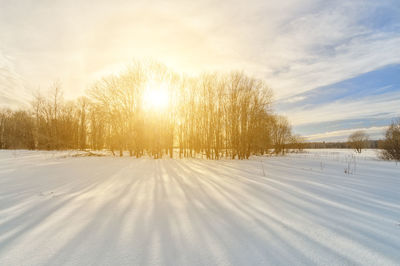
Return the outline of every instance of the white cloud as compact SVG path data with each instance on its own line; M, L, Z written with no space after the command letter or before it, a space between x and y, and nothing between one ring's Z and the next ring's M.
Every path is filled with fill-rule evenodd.
M288 103L293 103L304 100L305 99L307 98L304 96L293 96L295 97L291 97L281 102Z
M400 62L400 33L395 34L391 32L376 32L358 23L360 17L364 16L362 6L359 1L351 2L350 8L347 0L340 3L336 2L334 7L330 6L316 12L312 12L300 17L296 18L273 39L271 52L264 58L264 62L273 61L274 63L270 73L265 75L275 89L278 98L289 97L294 94L302 92L350 78L386 65Z
M360 130L364 131L369 135L370 139L378 139L382 138L387 127L383 126L385 127L378 127L358 128L350 129L333 131L325 132L306 136L307 141L346 141L349 135L354 132Z
M400 112L399 108L400 104L400 90L389 94L377 96L366 97L359 100L345 101L337 101L330 103L307 109L301 108L303 107L292 109L285 113L290 119L293 125L297 126L312 123L317 123L350 119L358 119L367 118L383 112L385 113L385 118L390 118L400 116Z

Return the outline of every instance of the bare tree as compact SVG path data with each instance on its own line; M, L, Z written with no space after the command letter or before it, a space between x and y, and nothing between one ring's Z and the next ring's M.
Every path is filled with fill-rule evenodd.
M290 142L291 133L291 129L290 125L288 121L285 117L281 116L275 116L273 120L273 125L272 136L274 149L274 153L277 154L284 154L286 150L287 146Z
M381 145L382 150L381 157L386 160L391 160L400 161L400 118L396 121L392 122L392 123L386 131L385 135L385 139L383 141Z
M78 145L79 149L83 150L86 148L87 144L87 130L88 132L87 125L87 118L89 105L89 101L88 98L84 97L80 97L77 101L77 119L79 120L78 135Z
M360 131L356 131L349 136L348 139L348 145L357 152L360 153L362 152L362 149L366 148L368 143L369 136L367 135L365 131L359 130Z

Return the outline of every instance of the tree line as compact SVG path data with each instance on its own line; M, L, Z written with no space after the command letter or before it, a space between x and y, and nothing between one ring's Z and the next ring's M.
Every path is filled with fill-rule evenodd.
M272 110L272 92L263 80L250 77L242 72L221 73L217 72L203 74L196 76L187 76L173 72L162 64L135 62L123 72L105 77L99 80L87 91L87 95L72 101L64 101L60 84L54 84L47 94L37 93L33 96L30 108L23 110L0 110L0 149L38 149L45 150L84 149L97 150L109 149L113 154L123 155L126 150L131 156L140 157L146 154L155 158L160 158L165 155L184 157L200 156L210 159L218 159L222 157L245 159L254 154L277 153L285 153L288 148L298 142L299 138L292 135L290 124L285 117L274 114ZM161 108L146 106L144 99L146 91L156 88L164 88L166 92L163 99L167 104Z
M386 130L384 138L379 140L370 140L368 134L363 130L358 130L349 135L347 142L312 142L304 143L306 142L296 144L308 149L316 148L318 149L333 148L349 148L354 149L357 153L361 153L363 149L379 149L379 157L384 160L389 160L400 161L400 119L395 120L390 124Z
M348 139L347 141L329 142L310 142L302 143L305 149L354 149L350 144ZM363 146L363 148L372 149L379 149L380 147L380 142L383 140L368 140L365 142L365 146Z

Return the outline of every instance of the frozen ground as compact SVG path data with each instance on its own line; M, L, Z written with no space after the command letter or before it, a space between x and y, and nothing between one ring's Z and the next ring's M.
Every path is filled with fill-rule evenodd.
M314 264L347 265L400 265L400 165L377 160L371 150L353 159L351 151L319 150L304 154L293 154L286 157L257 158L247 161L208 161L199 159L165 160L100 157L63 157L62 153L18 151L0 151L0 265L310 265ZM346 167L350 174L345 174Z

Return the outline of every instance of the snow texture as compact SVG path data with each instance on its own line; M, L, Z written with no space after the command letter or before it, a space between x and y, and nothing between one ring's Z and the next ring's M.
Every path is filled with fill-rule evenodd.
M103 157L71 157L62 152L0 151L0 265L328 265L400 265L400 165L378 160L372 150L356 155L350 150L315 150L283 157L254 157L250 160L227 160L211 161L199 159L143 159Z

